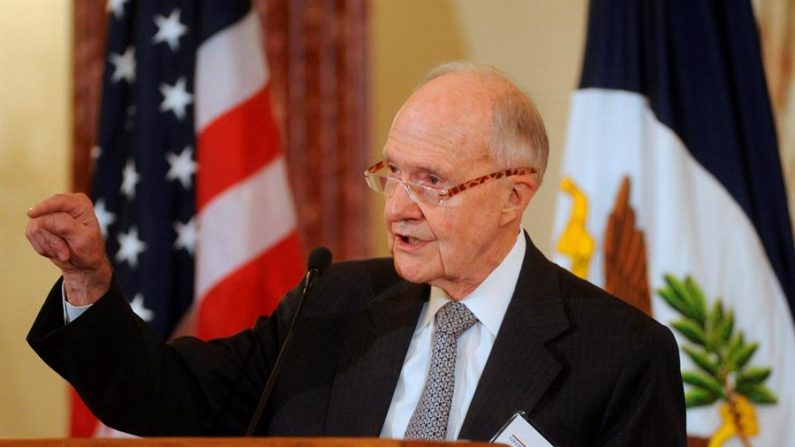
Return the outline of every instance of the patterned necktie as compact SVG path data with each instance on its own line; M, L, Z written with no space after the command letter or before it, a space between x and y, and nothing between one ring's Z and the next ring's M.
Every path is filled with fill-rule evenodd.
M435 325L432 341L432 356L428 376L418 404L409 422L404 437L411 439L445 440L455 382L455 370L457 346L457 338L478 320L466 306L457 301L451 301L444 305L437 313L435 317Z

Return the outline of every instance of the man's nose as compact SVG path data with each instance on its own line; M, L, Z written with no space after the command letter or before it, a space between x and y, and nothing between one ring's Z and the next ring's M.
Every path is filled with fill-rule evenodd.
M411 198L410 193L405 184L400 183L393 189L391 193L385 196L385 208L384 212L386 220L391 222L410 219L418 219L423 216L422 211L418 205Z

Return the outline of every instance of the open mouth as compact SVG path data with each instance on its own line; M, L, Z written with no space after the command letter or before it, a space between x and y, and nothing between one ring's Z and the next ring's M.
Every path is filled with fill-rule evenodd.
M403 235L398 235L399 239L405 244L412 245L417 245L423 243L424 241L420 239L414 237Z

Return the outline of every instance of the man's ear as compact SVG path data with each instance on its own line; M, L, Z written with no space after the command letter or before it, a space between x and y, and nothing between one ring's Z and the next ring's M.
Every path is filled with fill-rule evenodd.
M506 224L515 220L521 220L523 213L529 204L535 193L538 187L538 183L534 176L530 175L524 175L520 176L516 176L502 211L502 225Z

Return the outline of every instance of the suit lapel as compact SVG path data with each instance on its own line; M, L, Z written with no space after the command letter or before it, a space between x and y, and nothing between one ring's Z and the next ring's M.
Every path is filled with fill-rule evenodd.
M482 374L459 435L459 439L489 440L517 409L530 413L561 370L561 365L543 344L568 329L569 323L561 300L554 266L537 250L525 233L527 248L522 267L512 299L486 365Z
M376 297L365 311L354 316L345 343L342 347L331 392L325 435L352 435L375 436L379 435L396 387L405 357L423 305L427 300L429 289L428 285L418 285L402 281Z

